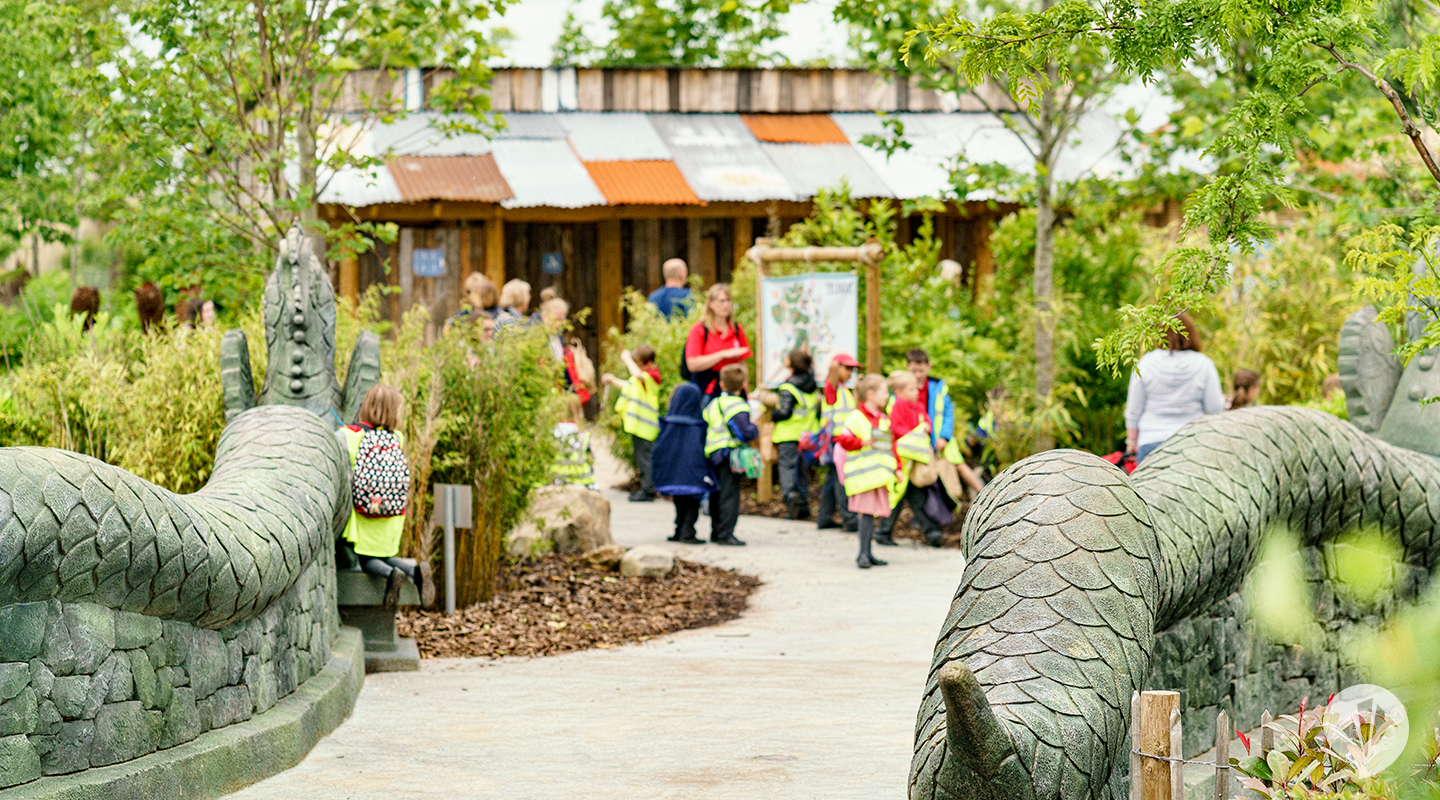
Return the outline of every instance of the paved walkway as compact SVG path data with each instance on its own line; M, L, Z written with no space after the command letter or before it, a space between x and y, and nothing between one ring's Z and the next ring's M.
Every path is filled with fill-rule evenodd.
M720 626L686 631L638 645L534 659L436 659L423 661L421 672L369 675L352 717L316 747L302 765L231 797L300 800L409 797L623 800L651 798L875 800L904 797L915 717L936 636L964 566L959 551L912 547L882 548L891 565L862 572L855 567L855 536L758 516L742 518L737 533L751 544L744 549L666 544L674 518L669 503L631 504L611 490L613 536L622 545L657 544L675 548L687 558L756 575L764 582L742 618Z

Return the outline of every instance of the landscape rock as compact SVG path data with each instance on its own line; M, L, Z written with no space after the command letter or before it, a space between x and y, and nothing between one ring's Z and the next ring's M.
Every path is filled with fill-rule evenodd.
M41 767L38 753L35 748L23 734L0 738L0 788L16 785L37 779L41 776Z
M146 711L138 700L108 704L101 708L95 719L95 736L90 756L92 766L102 766L131 760L155 751L162 724L160 712Z
M610 544L588 551L582 555L582 559L587 563L596 568L612 570L617 569L626 552L626 548L616 544Z
M668 574L674 569L674 556L662 548L651 546L639 546L628 550L620 561L619 570L622 575L633 577L660 577Z
M48 611L48 603L37 602L18 604L0 607L0 660L27 660L38 656L44 643Z
M509 549L512 554L524 556L532 555L539 540L548 540L554 543L554 551L562 555L579 555L613 543L610 528L610 504L608 499L599 492L576 486L547 486L536 490L530 513L530 521L518 527L509 534Z
M43 772L48 775L62 774L79 771L89 767L90 750L95 734L95 722L88 720L78 720L62 724L57 734L49 738L47 751L41 754Z

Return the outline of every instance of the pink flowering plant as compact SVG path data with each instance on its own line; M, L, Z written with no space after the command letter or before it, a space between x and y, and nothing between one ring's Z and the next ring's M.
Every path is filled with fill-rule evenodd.
M1367 797L1393 795L1368 793L1384 786L1377 778L1376 758L1384 734L1396 723L1375 712L1358 711L1343 717L1331 711L1332 694L1325 704L1307 709L1308 699L1302 700L1297 714L1282 716L1267 726L1275 735L1276 747L1268 752L1252 754L1252 741L1242 733L1238 735L1248 754L1243 758L1229 760L1239 775L1241 785L1268 800L1339 795Z

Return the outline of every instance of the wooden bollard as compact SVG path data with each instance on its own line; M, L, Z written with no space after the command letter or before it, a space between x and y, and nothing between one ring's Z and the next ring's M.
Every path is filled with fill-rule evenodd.
M1216 729L1215 759L1216 767L1214 800L1227 800L1231 797L1230 790L1230 778L1229 759L1231 735L1228 713L1222 710L1217 716Z
M1181 757L1181 730L1179 706L1180 698L1178 692L1158 691L1141 692L1138 729L1140 769L1138 779L1140 790L1137 797L1133 788L1137 778L1132 772L1132 797L1141 800L1183 800L1183 782L1181 778L1181 763L1162 760Z

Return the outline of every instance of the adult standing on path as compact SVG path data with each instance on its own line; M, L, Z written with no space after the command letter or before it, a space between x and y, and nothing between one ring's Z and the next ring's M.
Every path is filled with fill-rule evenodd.
M727 284L717 283L708 290L700 320L692 327L687 337L682 365L689 374L683 376L700 387L707 403L722 393L718 374L726 365L742 363L750 356L751 352L744 329L733 320L733 301L730 288Z
M692 300L690 291L686 284L688 275L688 268L684 259L672 258L663 263L662 270L665 284L651 293L647 299L649 303L655 305L668 322L677 311L683 316L689 312Z
M1190 314L1182 312L1177 317L1181 327L1179 331L1166 331L1165 348L1149 351L1136 364L1130 378L1125 415L1127 432L1125 452L1135 454L1137 464L1172 434L1191 421L1203 415L1225 411L1225 405L1217 370L1212 360L1201 352L1201 341Z

